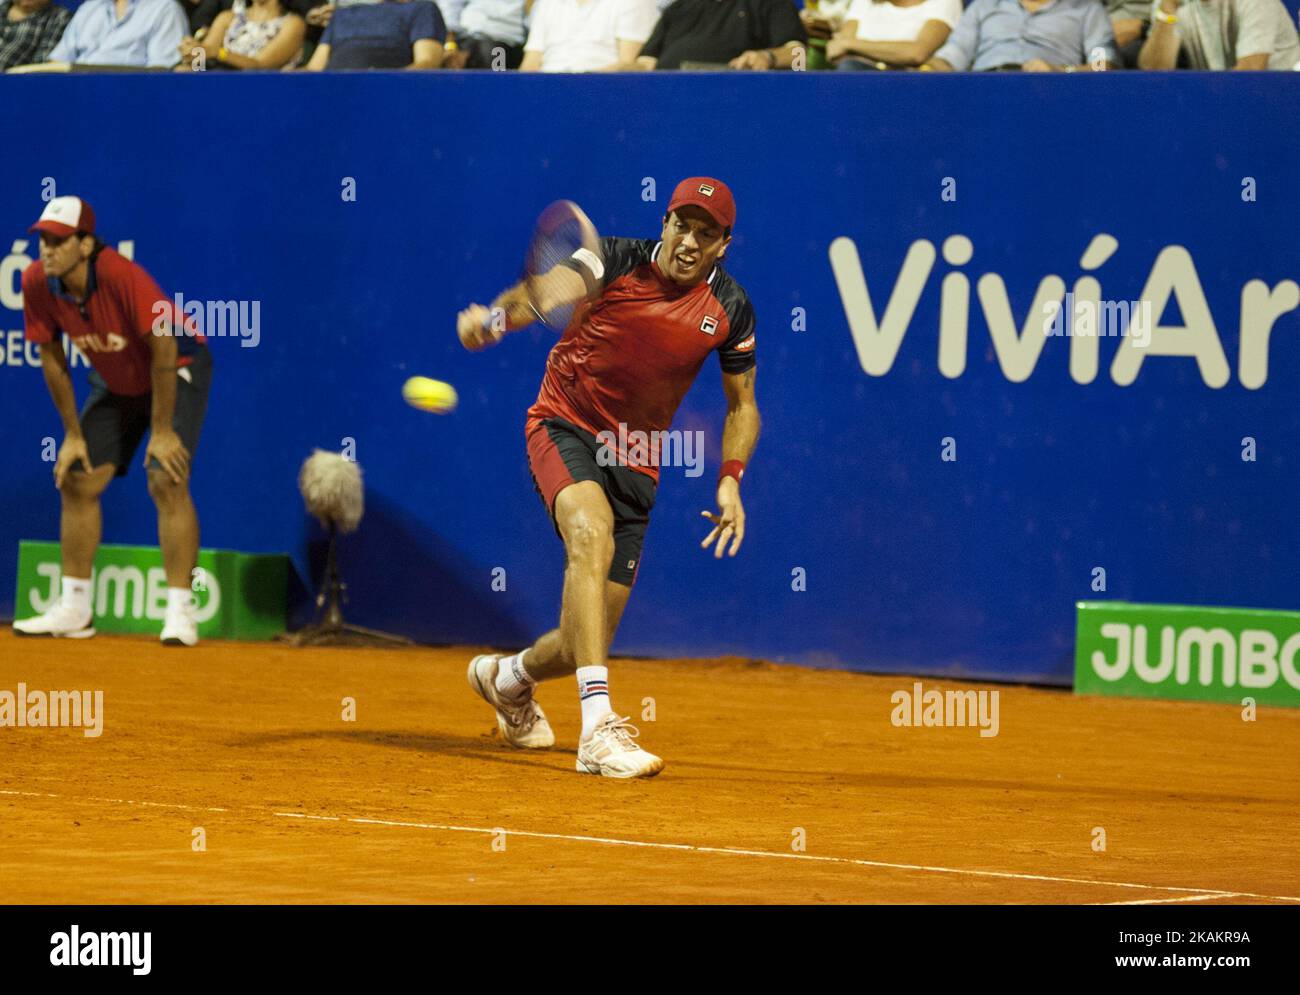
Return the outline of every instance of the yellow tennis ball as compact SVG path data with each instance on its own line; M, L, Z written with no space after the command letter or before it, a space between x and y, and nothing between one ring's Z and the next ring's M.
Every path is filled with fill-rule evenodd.
M419 409L435 413L448 413L456 407L458 399L457 391L450 384L422 376L415 376L408 379L403 385L402 394L407 403Z

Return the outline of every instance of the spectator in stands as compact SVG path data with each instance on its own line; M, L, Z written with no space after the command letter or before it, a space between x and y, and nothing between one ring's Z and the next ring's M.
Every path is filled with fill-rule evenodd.
M73 16L66 8L53 5L50 0L0 0L0 73L14 66L45 62Z
M1183 4L1176 0L1161 0L1152 10L1151 29L1139 57L1139 66L1144 69L1173 69L1178 64L1180 51L1187 65L1192 69L1275 70L1291 69L1300 57L1300 41L1295 24L1280 0L1192 0Z
M726 65L736 69L764 70L805 66L807 32L791 0L677 0L664 11L636 61L640 69L679 69L686 63Z
M49 61L89 65L171 68L179 61L179 43L186 34L187 20L181 8L174 0L87 0L76 11L62 37L49 54Z
M927 65L934 70L947 71L1020 69L1025 71L1062 72L1116 67L1118 56L1114 44L1114 33L1101 0L972 0L948 40Z
M841 29L852 0L806 0L804 7L798 12L808 35L808 70L820 70L831 68L825 54L828 41Z
M494 69L518 69L523 59L523 46L527 36L526 17L527 0L442 0L439 5L454 41L447 44L448 51L443 63L444 68Z
M799 12L800 17L805 26L810 38L819 37L828 39L839 31L847 17L848 11L854 0L808 0Z
M435 69L441 66L446 30L442 15L432 0L383 0L383 2L340 6L332 12L320 42L305 69L312 71L350 69Z
M636 56L653 29L658 15L654 0L536 0L531 11L532 21L520 70L558 72L621 71L634 69Z
M289 0L290 7L304 16L307 26L306 42L304 48L304 64L309 60L331 18L334 11L338 8L361 4L379 3L385 0L330 0L326 2L319 0ZM231 0L220 0L224 5L229 6Z
M323 3L319 0L290 0L290 6L297 12L302 13L309 27L318 27L323 29L328 24L335 9L354 5L369 4L385 2L385 0L331 0ZM229 6L230 0L220 0L224 5Z
M229 3L222 0L178 0L186 16L189 27L188 35L194 35L204 29L210 27L221 10L229 7Z
M927 62L944 43L962 16L962 0L853 0L841 29L827 45L827 59L839 70L886 69L917 67Z
M201 32L212 26L218 14L233 9L233 0L178 0L187 15L189 23L189 35L199 37ZM280 0L286 11L295 13L304 18L309 11L321 5L321 0Z
M252 69L279 69L296 62L301 53L306 26L303 18L286 7L285 0L234 0L231 9L220 12L201 42L189 36L180 45L181 62L177 71L196 70L200 68ZM203 49L204 58L201 64L195 55L195 49Z
M1116 39L1116 47L1120 57L1120 64L1126 68L1136 68L1138 56L1148 31L1150 22L1151 0L1106 0L1108 13Z

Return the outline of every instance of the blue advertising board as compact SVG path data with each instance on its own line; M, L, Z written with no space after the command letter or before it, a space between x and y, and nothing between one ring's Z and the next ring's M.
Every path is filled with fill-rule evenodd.
M739 217L725 266L748 291L757 313L757 390L764 431L742 488L749 527L739 555L719 561L699 550L718 468L725 403L716 362L707 362L673 426L703 442L703 462L664 470L639 576L614 652L651 655L735 655L859 669L1069 683L1078 599L1296 608L1300 562L1292 520L1300 476L1299 137L1288 125L1300 95L1300 74L1111 73L1068 77L829 73L571 76L377 73L11 77L0 83L9 140L0 167L6 257L0 270L0 436L4 444L0 524L0 615L13 612L17 540L57 536L58 504L46 456L62 435L32 348L24 348L18 274L37 249L26 231L49 193L82 195L96 207L101 233L208 317L215 381L192 481L206 546L291 553L304 576L321 534L296 493L296 469L314 447L351 451L365 472L367 517L340 549L355 621L431 641L521 645L557 622L564 554L530 481L522 430L554 335L534 327L479 355L457 344L454 315L516 279L532 219L552 199L576 199L604 234L655 238L672 186L685 175L717 175L734 188ZM154 542L155 516L138 466L105 495L105 541ZM452 382L461 398L454 414L433 416L405 405L399 388L414 373Z

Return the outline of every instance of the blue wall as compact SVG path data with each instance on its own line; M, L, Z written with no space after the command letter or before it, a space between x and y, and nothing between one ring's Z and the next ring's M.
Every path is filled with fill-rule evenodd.
M1247 390L1237 374L1242 287L1299 279L1300 141L1292 127L1300 75L1109 74L1099 77L784 74L580 78L453 74L6 78L0 85L11 142L0 162L0 222L17 239L39 212L43 177L92 201L109 241L126 240L168 293L262 302L259 346L217 339L212 400L194 477L205 545L293 553L302 570L319 532L303 513L294 478L307 452L353 439L368 487L368 517L342 550L355 620L429 640L519 645L556 621L563 555L529 480L521 430L552 339L543 331L522 332L494 351L470 356L455 342L454 312L513 279L532 217L553 198L578 199L605 233L653 236L675 180L697 172L727 178L740 205L729 269L749 290L759 317L757 386L765 431L744 488L750 533L738 558L718 563L698 549L717 465L723 407L716 362L708 362L675 425L706 432L709 466L701 478L666 469L638 583L615 648L633 654L737 654L853 668L1069 681L1074 600L1092 596L1093 567L1106 568L1109 598L1296 608L1300 576L1294 521L1300 461L1300 321L1292 310L1274 325L1266 383ZM1117 386L1109 368L1120 339L1103 339L1097 380L1081 386L1068 375L1069 339L1050 338L1027 381L1004 376L972 286L966 371L951 379L937 369L941 279L951 271L1003 277L1018 327L1044 275L1075 283L1086 246L1104 232L1119 248L1097 272L1104 298L1136 299L1161 249L1183 245L1191 255L1232 373L1226 386L1207 387L1193 359L1149 356L1133 386ZM40 439L61 434L37 367L1 365L0 613L12 612L17 538L55 536L58 505ZM970 238L975 256L965 267L935 262L893 365L880 376L863 372L827 252L840 235L855 241L878 314L913 242ZM152 512L138 467L105 498L106 540L153 542ZM462 394L458 412L438 418L404 406L398 388L414 372L452 381ZM21 312L0 309L0 329L22 329ZM1257 439L1258 460L1242 462L1243 436ZM492 568L506 568L507 591L491 591ZM942 438L956 440L957 461L940 460ZM340 198L344 177L356 178L356 203ZM793 568L805 568L807 591L792 591ZM643 201L644 178L657 181L657 202ZM793 308L805 308L806 330L791 330ZM1257 200L1243 201L1243 177L1254 178ZM956 181L956 201L941 199L945 176Z

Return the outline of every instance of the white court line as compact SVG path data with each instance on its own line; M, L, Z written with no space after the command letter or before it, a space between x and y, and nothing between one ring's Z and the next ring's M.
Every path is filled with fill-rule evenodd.
M1155 891L1192 893L1190 897L1162 901L1196 901L1217 898L1247 897L1286 902L1300 903L1300 897L1269 895L1245 892L1158 885L1056 876L877 861L855 858L673 843L507 829L500 827L490 828L341 816L312 815L298 812L270 812L254 809L243 809L247 813L308 821L340 822L357 824L491 835L501 833L510 836L687 852L819 862L899 870L1054 883L1063 883ZM228 812L232 809L92 797L80 798L55 794L0 789L0 795L31 797L65 798L70 801L125 804L177 809L187 811ZM1157 904L1155 902L1108 903L1109 904Z
M512 836L694 852L836 863L881 868L950 874L1163 891L1196 893L1191 897L1163 900L1168 901L1187 901L1234 897L1248 897L1300 903L1300 897L1266 895L1234 891L1213 891L1203 888L1168 886L1031 874L896 863L853 858L672 843L664 843L578 835L510 830L500 827L488 828L351 817L328 817L332 820L359 824L493 835L500 833ZM276 817L307 819L320 818L299 813L275 812ZM1144 904L1139 902L1105 904Z
M1182 897L1159 899L1150 899L1116 902L1096 903L1092 904L1114 906L1149 905L1202 901L1230 897L1247 897L1247 893L1233 892L1215 892Z
M231 810L219 807L192 806L176 803L164 803L114 798L88 797L81 798L67 798L72 801L104 802L118 804L138 805L142 807L153 807L175 809L190 811L218 812L223 813ZM0 795L35 797L60 798L65 797L57 794L0 789Z

